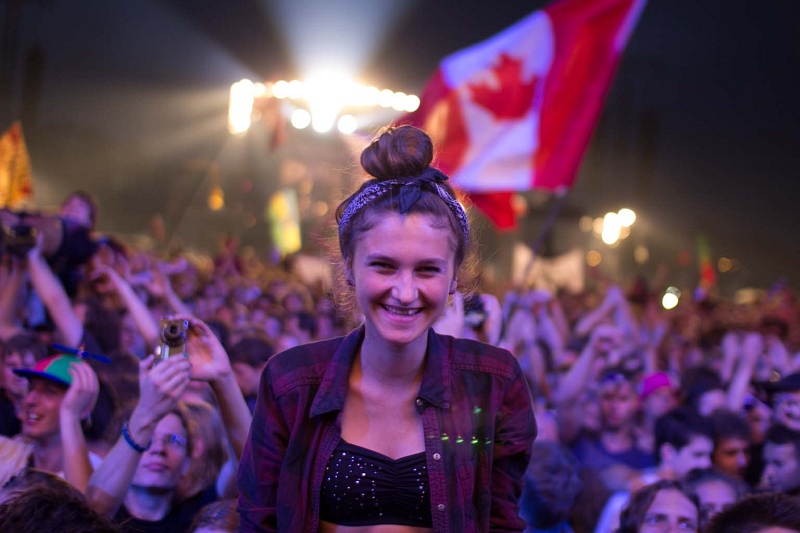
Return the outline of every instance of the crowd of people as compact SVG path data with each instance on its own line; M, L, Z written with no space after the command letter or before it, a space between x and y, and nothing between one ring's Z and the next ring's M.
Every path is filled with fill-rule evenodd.
M433 150L427 135L413 128L386 129L361 155L368 178L337 210L340 255L334 289L301 283L288 262L271 265L229 238L215 255L138 248L94 232L98 209L88 193L71 194L57 216L24 218L3 210L3 227L27 223L37 230L25 246L3 244L0 289L0 531L41 531L58 522L58 531L363 531L392 526L394 531L666 532L800 531L800 304L788 284L778 284L747 304L701 292L667 312L655 296L664 289L643 279L596 283L581 293L480 286L468 220L459 194L431 164Z

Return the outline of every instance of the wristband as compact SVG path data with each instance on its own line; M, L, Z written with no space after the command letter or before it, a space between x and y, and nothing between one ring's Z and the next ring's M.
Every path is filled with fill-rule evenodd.
M143 446L134 441L129 432L127 421L122 428L122 435L125 440L131 448L132 448L137 452L142 453L148 450L151 446L152 440L149 441L146 446Z

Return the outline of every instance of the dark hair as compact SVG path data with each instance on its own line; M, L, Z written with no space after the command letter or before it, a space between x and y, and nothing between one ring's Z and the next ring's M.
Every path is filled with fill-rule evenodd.
M661 447L665 444L670 444L678 451L689 443L694 437L703 436L713 441L713 435L707 419L701 416L691 409L686 407L679 407L668 412L657 419L655 425L655 451L657 463L661 461Z
M700 402L703 395L714 390L724 390L723 385L718 374L711 369L703 366L690 368L686 370L681 378L680 382L685 393L684 400L684 404L699 412Z
M237 500L233 499L217 501L207 505L200 509L194 518L188 532L194 532L203 527L210 527L232 533L239 531L240 519L238 512L236 510L237 504Z
M795 497L780 493L766 493L746 497L729 507L712 518L704 533L753 533L769 527L780 527L800 532L800 507Z
M98 397L90 416L90 423L87 423L84 432L85 438L90 441L102 441L109 444L113 444L117 439L121 431L122 425L122 419L121 406L116 394L116 389L103 378L99 378L99 384Z
M580 465L568 449L556 443L548 442L538 442L533 445L531 460L524 477L524 484L520 502L520 514L531 527L543 529L550 528L568 519L576 499L583 490L583 483L580 477Z
M12 531L20 533L37 533L48 530L66 533L115 533L121 531L109 519L102 516L91 509L80 492L70 484L54 475L33 469L28 469L8 483L4 489L10 493L10 497L0 505L0 531Z
M663 490L675 490L681 492L694 506L698 514L698 524L699 522L699 505L696 497L688 490L684 484L676 481L668 480L662 480L646 486L638 490L632 494L628 502L622 510L620 518L620 525L616 533L638 533L643 523L648 510L659 492Z
M424 131L410 126L386 127L361 154L361 167L374 178L364 182L358 190L338 205L335 215L338 222L351 202L367 187L386 180L410 178L421 175L433 162L434 150L432 140ZM376 224L381 213L399 211L398 196L400 185L396 185L392 192L376 199L355 214L339 237L339 250L345 265L339 265L346 270L351 266L356 243L362 235ZM463 267L471 267L471 261L467 261L472 249L469 239L462 231L457 218L449 206L435 193L423 188L421 196L407 212L433 215L437 219L446 220L451 231L453 248L455 252L455 272L464 271ZM345 272L341 272L335 285L336 303L348 310L353 308L352 290L346 285ZM464 198L447 182L439 182L439 186L455 199L464 204Z
M717 410L708 418L710 419L715 448L720 441L733 438L737 438L749 442L751 441L751 433L750 428L745 418L738 413L728 410Z
M92 228L95 226L97 217L98 207L97 202L93 196L87 192L82 190L72 192L62 203L62 206L74 198L79 199L85 203L89 209L89 216Z
M241 340L233 346L229 352L229 356L231 363L242 363L254 368L257 368L264 364L275 352L274 346L269 342L265 336L249 336Z
M2 359L4 360L9 354L30 352L34 357L36 362L47 357L47 346L34 334L25 332L16 334L6 340L2 346Z
M764 439L764 443L770 443L778 445L783 445L792 444L795 450L796 457L800 460L800 432L795 431L781 424L773 424L767 431Z
M699 486L709 482L716 481L726 483L734 492L738 499L744 497L748 492L748 488L745 483L730 476L714 468L706 469L695 469L689 472L683 479L683 481L692 493L696 493Z

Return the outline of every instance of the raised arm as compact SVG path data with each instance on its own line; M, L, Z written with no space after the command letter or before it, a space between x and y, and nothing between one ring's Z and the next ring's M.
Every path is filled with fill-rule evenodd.
M179 317L191 321L187 346L187 352L192 365L192 378L209 382L217 400L223 422L230 442L237 460L241 458L252 420L252 416L234 376L228 355L219 341L207 324L197 318Z
M130 314L137 328L142 335L149 349L154 349L158 342L158 326L152 315L146 306L136 294L130 285L111 267L107 265L96 265L93 270L93 280L104 279L108 281L122 301Z
M129 439L139 446L148 447L158 421L176 406L179 398L190 382L191 365L185 357L171 357L157 365L153 365L155 357L151 356L140 362L139 370L140 398L126 426ZM110 517L114 515L123 502L143 452L135 449L122 435L91 477L86 492L86 497L89 504L96 512Z
M21 290L25 282L25 271L19 259L15 257L9 257L0 267L0 339L5 340L22 331L17 322L15 315L18 308L19 299Z
M86 491L93 469L89 460L88 449L81 424L82 420L88 417L96 402L99 392L99 385L97 376L88 363L80 362L70 364L69 372L72 378L72 383L66 393L60 407L59 416L61 441L62 445L64 478L82 492Z
M68 346L76 347L80 344L84 331L83 325L73 310L70 300L64 288L42 255L39 242L29 253L27 257L27 262L31 283L44 304L62 337L63 342Z
M731 380L728 390L728 408L737 413L743 409L745 397L758 359L763 354L764 346L762 336L758 333L751 332L745 335L741 345L741 357L737 368Z
M605 346L620 344L620 334L618 329L612 326L603 325L596 328L581 354L560 383L554 395L556 403L569 403L575 400L586 387L591 376L596 358L602 354Z

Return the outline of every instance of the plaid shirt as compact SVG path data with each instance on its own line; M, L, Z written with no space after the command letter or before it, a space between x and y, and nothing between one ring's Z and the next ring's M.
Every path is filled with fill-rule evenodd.
M439 335L431 329L422 381L416 405L423 421L434 533L493 531L523 531L527 525L519 518L518 500L537 430L527 383L515 358L507 351L482 343ZM365 335L363 326L347 336L293 348L270 359L263 373L254 418L238 472L240 531L318 532L321 487L326 465L341 437L340 416L348 389L350 367Z

